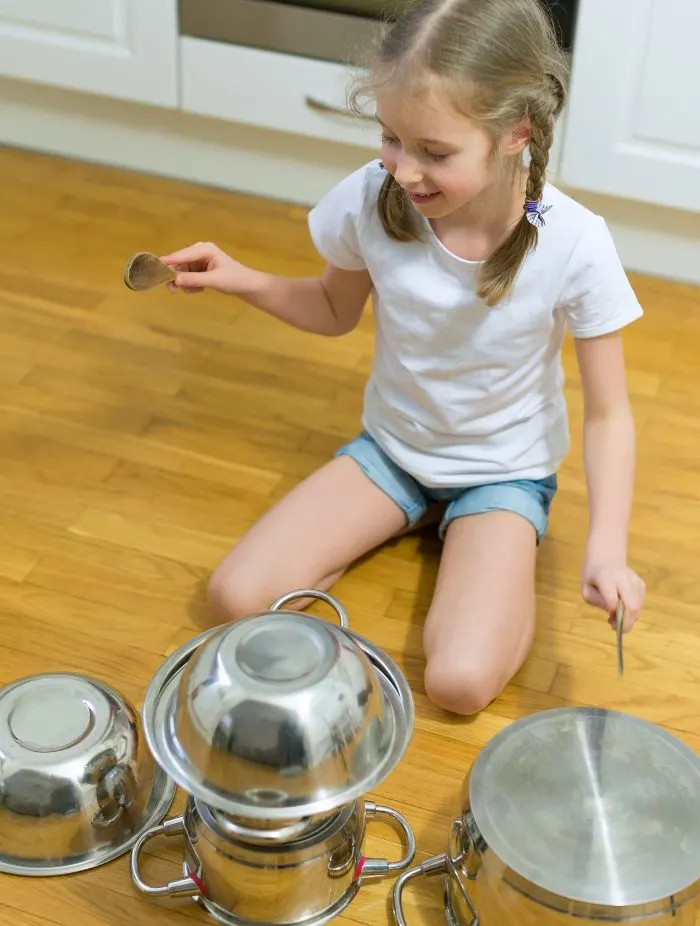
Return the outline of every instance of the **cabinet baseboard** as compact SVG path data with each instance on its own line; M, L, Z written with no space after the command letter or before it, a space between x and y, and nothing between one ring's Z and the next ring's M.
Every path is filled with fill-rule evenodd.
M0 144L167 177L279 200L306 207L318 200L331 186L372 157L377 152L222 121L16 81L0 80ZM607 219L626 270L700 285L698 249L700 238L700 215L571 190L571 194Z

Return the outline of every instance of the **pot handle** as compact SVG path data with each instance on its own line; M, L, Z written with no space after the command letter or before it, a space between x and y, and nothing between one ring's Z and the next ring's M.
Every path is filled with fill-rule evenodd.
M403 871L410 865L414 858L416 850L415 838L411 827L407 820L398 812L390 808L378 805L373 802L365 801L365 811L368 817L385 816L393 820L401 829L405 840L406 850L403 856L397 861L391 862L386 859L370 858L365 859L358 868L357 877L380 877Z
M393 915L397 926L407 926L402 903L404 887L410 882L421 876L429 876L437 874L450 875L457 881L461 892L473 918L467 926L479 926L479 917L473 902L461 881L457 876L453 862L446 853L428 859L420 865L408 870L401 875L396 882L393 891Z
M292 601L306 598L310 598L323 601L332 607L338 618L340 625L343 629L349 629L349 621L347 613L344 607L332 596L322 591L314 589L300 589L286 594L277 599L269 608L270 611L275 611L281 609L285 605Z
M130 863L131 877L136 887L143 893L153 897L168 896L201 896L205 893L203 885L200 879L195 873L191 873L186 877L161 886L152 886L143 881L139 867L141 852L145 844L150 840L159 836L186 835L185 821L183 815L165 821L161 824L146 831L137 841L132 849Z
M133 775L121 767L115 766L107 771L97 784L97 800L99 808L92 821L93 825L98 828L107 828L116 824L123 815L130 802L130 793L134 792Z

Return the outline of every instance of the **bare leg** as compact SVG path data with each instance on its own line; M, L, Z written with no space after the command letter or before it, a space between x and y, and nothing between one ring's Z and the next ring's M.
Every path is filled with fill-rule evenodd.
M497 697L525 660L533 639L535 624L535 577L536 537L533 527L522 517L506 510L455 519L448 529L434 596L424 628L424 646L427 659L425 682L427 694L434 703L448 711L468 715L477 713Z
M217 617L223 620L233 620L266 608L280 595L304 586L327 590L352 562L400 532L406 525L406 517L398 505L368 479L357 464L348 457L338 457L301 483L264 515L229 553L212 575L209 587L210 604Z

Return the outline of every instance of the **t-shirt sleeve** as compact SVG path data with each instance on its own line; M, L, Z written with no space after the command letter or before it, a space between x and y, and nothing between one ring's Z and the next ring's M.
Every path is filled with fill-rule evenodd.
M590 338L604 335L619 330L642 316L643 311L625 272L606 222L599 216L595 216L591 225L583 234L572 254L560 303L569 330L574 338Z
M366 268L360 240L360 227L365 203L367 166L351 174L331 189L309 213L308 221L309 229L314 244L319 254L330 264L342 270L360 271Z

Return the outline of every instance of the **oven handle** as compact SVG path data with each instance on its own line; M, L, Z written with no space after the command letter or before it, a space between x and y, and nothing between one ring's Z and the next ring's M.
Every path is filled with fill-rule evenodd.
M375 116L361 113L355 113L345 108L326 103L310 96L305 96L305 103L307 107L321 113L339 115L348 118L365 120L371 122L376 122Z

